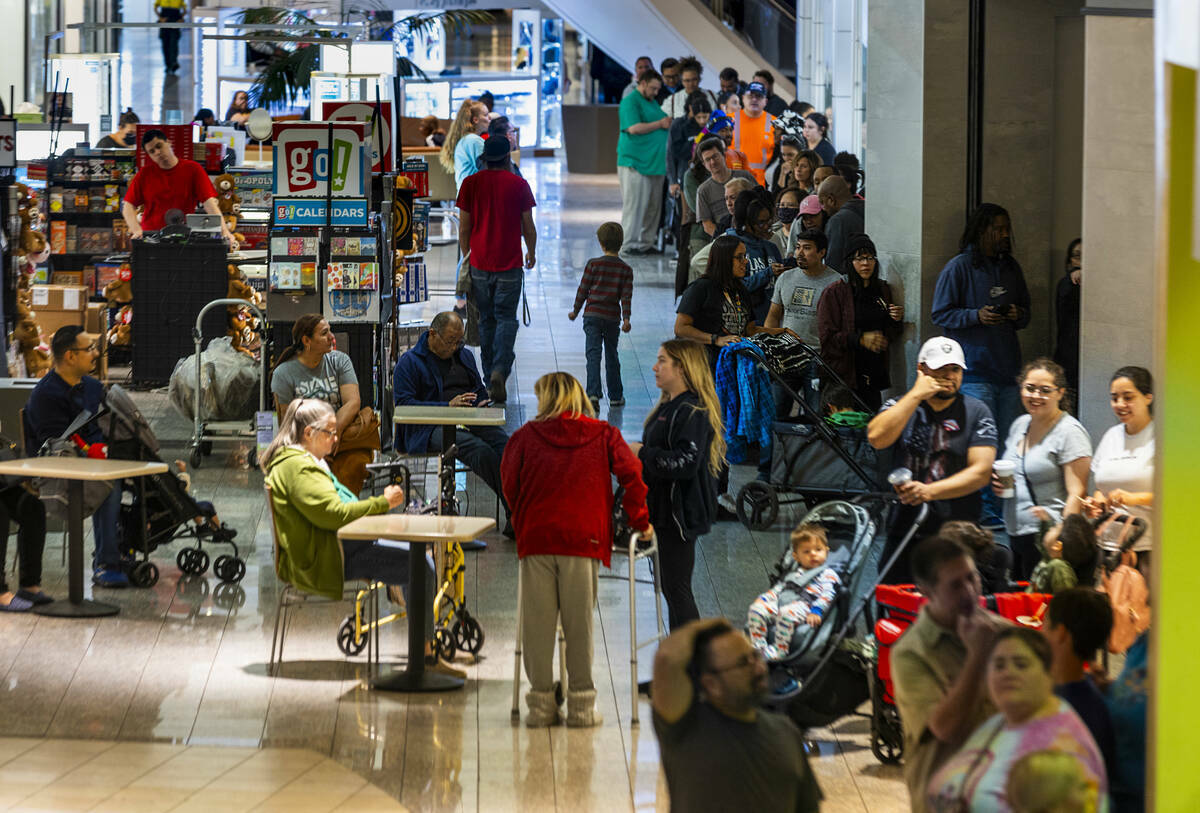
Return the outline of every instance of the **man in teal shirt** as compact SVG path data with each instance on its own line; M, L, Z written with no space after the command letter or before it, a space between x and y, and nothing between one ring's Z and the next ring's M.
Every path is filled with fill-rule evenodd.
M656 234L662 206L668 132L672 119L664 114L656 99L662 84L662 77L652 69L639 74L636 93L630 93L620 102L619 113L620 131L617 154L618 173L622 197L622 224L625 240L620 253L634 255L656 253Z

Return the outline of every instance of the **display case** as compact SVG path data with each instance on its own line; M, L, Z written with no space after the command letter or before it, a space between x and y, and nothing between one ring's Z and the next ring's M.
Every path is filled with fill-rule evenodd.
M429 78L410 77L401 80L400 115L404 117L421 117L429 115L452 119L464 100L480 96L485 91L490 91L495 99L494 111L509 118L512 125L520 130L520 147L527 148L542 146L539 108L541 101L539 77L521 74L483 74Z

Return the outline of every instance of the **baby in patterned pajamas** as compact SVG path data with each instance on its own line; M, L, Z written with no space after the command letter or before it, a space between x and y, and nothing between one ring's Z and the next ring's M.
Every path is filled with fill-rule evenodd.
M825 529L817 524L801 524L791 533L791 556L794 561L794 567L767 592L759 596L750 607L748 615L748 630L752 644L769 660L783 659L788 654L794 632L801 623L813 628L819 626L842 583L833 568L825 568L813 577L812 570L823 567L829 552L829 547ZM768 642L768 627L774 625L774 643Z

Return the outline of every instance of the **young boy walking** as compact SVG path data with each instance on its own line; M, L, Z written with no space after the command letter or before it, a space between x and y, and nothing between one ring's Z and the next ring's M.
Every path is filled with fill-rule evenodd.
M630 318L633 277L632 269L617 256L625 237L620 223L607 222L598 227L597 236L604 256L588 260L568 318L574 322L586 301L583 313L586 366L586 393L596 408L602 394L600 372L601 354L605 356L607 388L610 408L625 405L617 347L618 329L627 333L631 330Z

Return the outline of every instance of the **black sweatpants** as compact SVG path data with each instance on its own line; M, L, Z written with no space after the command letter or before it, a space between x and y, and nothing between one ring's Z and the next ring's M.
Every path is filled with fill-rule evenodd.
M19 588L26 588L40 585L42 576L42 561L46 530L46 518L44 506L39 499L21 486L17 485L0 490L0 593L9 592L4 576L10 523L14 520L19 524L17 539L19 555Z
M692 589L692 580L697 540L682 538L674 521L669 518L664 523L654 525L658 541L661 587L668 606L668 622L670 630L674 631L687 622L700 618Z

